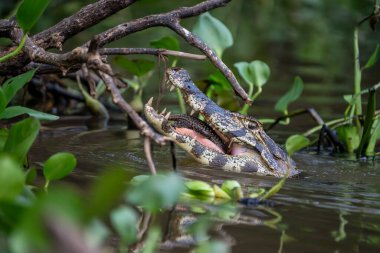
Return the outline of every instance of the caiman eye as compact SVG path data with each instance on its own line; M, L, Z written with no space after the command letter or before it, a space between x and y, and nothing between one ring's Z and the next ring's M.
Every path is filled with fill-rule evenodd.
M253 130L257 129L258 128L258 124L255 122L248 122L247 127L248 129Z

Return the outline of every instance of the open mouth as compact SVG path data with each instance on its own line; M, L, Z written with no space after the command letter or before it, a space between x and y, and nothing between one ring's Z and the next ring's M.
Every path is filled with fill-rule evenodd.
M205 122L194 116L197 112L196 110L192 109L191 115L183 114L179 114L173 115L165 110L159 113L152 107L153 98L151 98L145 106L146 115L150 122L163 134L167 136L170 136L178 141L182 137L188 137L208 149L221 154L236 156L258 155L252 149L236 143L232 143L229 138ZM198 112L200 116L204 117L201 112Z

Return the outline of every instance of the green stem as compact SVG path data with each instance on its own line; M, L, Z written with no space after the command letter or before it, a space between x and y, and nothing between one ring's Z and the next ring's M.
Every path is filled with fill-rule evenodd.
M262 93L262 89L259 85L257 90L252 96L253 90L253 86L254 85L250 86L248 94L249 98L253 101ZM250 106L251 105L245 104L240 112L242 114L246 115Z
M286 117L284 121L280 121L280 124L287 125L290 123L290 117ZM288 115L288 111L287 108L284 112L284 116L287 116Z
M27 37L27 33L26 35L25 33L20 43L16 49L8 54L3 56L3 57L0 58L0 62L2 62L8 60L8 59L13 57L17 55L20 52L24 45Z
M361 75L362 75L360 67L359 51L359 47L358 34L359 30L357 26L354 31L354 94L356 98L355 105L355 115L358 116L362 114L361 94ZM359 131L360 127L360 123L358 118L357 116L356 121L357 128Z
M176 88L178 100L180 108L182 114L186 114L186 108L184 100L180 91L178 88Z
M177 93L178 102L179 104L181 113L184 114L186 114L186 106L183 98L179 89L178 88L176 89ZM176 67L177 63L177 59L174 59L171 66L172 68L175 67Z
M47 192L48 190L49 185L50 181L51 180L46 179L46 181L44 187L44 191Z
M348 118L341 118L330 121L325 123L325 125L330 126L328 127L334 126L334 129L337 124L350 123L351 120L357 117L350 117ZM316 132L320 131L320 130L322 127L322 125L319 125L310 129L306 132L303 134L306 138L307 137L311 135ZM373 119L377 119L379 116L380 118L380 110L377 110L375 113L375 118Z

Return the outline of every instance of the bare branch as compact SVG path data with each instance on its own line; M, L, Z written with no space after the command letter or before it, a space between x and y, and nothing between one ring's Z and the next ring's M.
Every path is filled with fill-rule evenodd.
M180 19L195 16L212 9L226 5L231 0L208 0L194 6L182 8L167 13L148 16L116 26L96 36L91 42L91 44L97 43L98 48L128 35L151 27L160 26L165 26L170 28L186 40L190 44L202 51L210 60L225 76L229 80L235 91L246 103L251 104L252 102L243 88L241 87L233 73L216 54L216 53L201 40L179 24Z
M119 90L113 80L112 76L101 71L97 71L103 80L108 90L111 94L114 103L126 112L134 122L141 131L142 135L146 136L154 140L157 144L161 145L165 145L165 138L161 135L155 132L133 109L124 99L121 95Z
M98 23L108 17L116 13L121 10L126 8L138 0L100 0L92 4L86 6L73 15L64 19L52 27L44 31L39 33L32 37L32 40L35 41L35 44L43 48L47 49L53 47L57 48L61 48L63 43L68 39L86 29Z
M169 26L169 24L173 23L183 18L186 18L196 16L213 9L224 6L232 0L208 0L191 7L186 7L175 10L162 14L151 15L125 23L121 24L102 33L96 36L98 41L98 46L101 47L114 41L124 37L128 35L151 27L160 26Z
M9 33L12 28L16 25L16 23L14 19L9 20L5 19L1 19L0 22L0 37L9 37Z
M147 160L148 164L149 167L152 175L157 175L156 170L152 157L151 145L151 141L149 137L144 137L144 148L145 156Z
M208 58L204 55L193 54L179 51L176 51L164 49L144 48L103 48L98 50L99 54L104 55L121 55L140 54L144 54L160 56L159 55L173 56L195 60L204 60Z
M189 31L180 25L178 21L170 24L170 28L174 30L178 34L182 37L190 44L202 51L210 60L224 75L232 85L236 93L241 96L241 97L246 103L251 104L252 102L243 88L241 87L233 73L226 65L216 54L209 46L196 36L195 36Z

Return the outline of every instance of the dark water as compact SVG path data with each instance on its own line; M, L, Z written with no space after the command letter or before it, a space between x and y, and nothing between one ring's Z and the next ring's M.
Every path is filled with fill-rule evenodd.
M358 162L328 155L318 155L301 152L293 156L305 176L301 178L289 179L279 193L271 199L278 205L273 208L243 208L236 219L217 225L218 237L232 244L232 252L332 252L336 253L351 252L380 252L380 163ZM127 169L134 169L141 173L149 173L142 150L142 144L137 131L128 131L119 124L103 130L87 131L87 127L82 122L68 121L43 130L33 148L31 155L32 160L36 162L42 161L55 152L62 151L71 151L78 157L78 168L68 180L81 182L95 177L112 164L120 165ZM274 185L279 179L249 174L238 174L205 167L195 162L182 151L177 150L180 171L186 178L199 179L218 184L227 179L237 179L246 191L250 187L263 187L268 188ZM159 170L170 170L171 161L168 147L159 148L155 146L154 153L156 165ZM188 252L180 243L169 252ZM277 140L283 139L274 132L272 136ZM168 252L167 242L162 250ZM173 242L177 239L172 237Z

